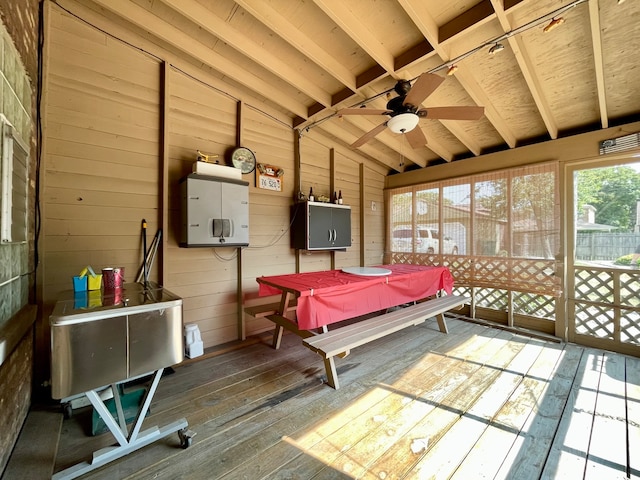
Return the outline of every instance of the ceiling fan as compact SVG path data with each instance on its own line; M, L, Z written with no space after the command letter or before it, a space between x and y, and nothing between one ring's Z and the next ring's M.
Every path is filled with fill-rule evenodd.
M398 95L387 102L387 110L377 109L370 109L362 107L341 109L336 113L340 116L345 115L386 115L390 118L371 130L354 142L351 146L355 148L366 143L388 127L393 132L399 134L405 134L412 148L419 148L425 146L427 142L424 134L420 128L416 128L420 118L458 120L476 120L481 118L484 113L484 108L476 106L459 106L420 108L421 103L444 81L443 77L429 73L423 73L418 77L413 85L407 80L399 80L393 88Z

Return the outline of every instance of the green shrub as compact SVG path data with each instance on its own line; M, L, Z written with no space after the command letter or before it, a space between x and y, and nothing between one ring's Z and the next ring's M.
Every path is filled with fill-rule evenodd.
M632 266L632 262L633 254L629 254L620 257L615 260L613 264L627 266ZM639 259L634 262L633 261L633 266L640 266L640 257Z

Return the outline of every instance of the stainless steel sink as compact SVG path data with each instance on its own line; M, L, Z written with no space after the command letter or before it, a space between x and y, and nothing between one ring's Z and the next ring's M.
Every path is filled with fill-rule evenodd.
M113 292L65 293L56 304L50 317L51 337L52 395L53 399L61 399L136 377L181 362L184 357L182 314L182 299L157 284L149 284L146 288L140 283L127 283L123 288Z

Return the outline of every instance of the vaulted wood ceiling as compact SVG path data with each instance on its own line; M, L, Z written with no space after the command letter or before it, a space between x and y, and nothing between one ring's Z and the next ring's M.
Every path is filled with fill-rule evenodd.
M640 111L640 0L450 0L444 1L396 0L56 0L63 7L81 6L101 13L175 53L186 62L220 78L255 102L262 102L285 117L303 133L316 127L348 146L387 117L335 115L338 109L367 103L367 107L385 109L387 93L399 79L411 80L428 71L446 79L424 102L422 107L479 105L486 110L481 120L467 121L420 119L428 144L413 150L403 137L386 129L358 149L367 157L388 167L390 172L423 167L615 125L638 119ZM546 33L543 29L553 18L563 17L565 23ZM505 49L491 56L488 49L497 38ZM458 67L454 75L446 75L453 62Z

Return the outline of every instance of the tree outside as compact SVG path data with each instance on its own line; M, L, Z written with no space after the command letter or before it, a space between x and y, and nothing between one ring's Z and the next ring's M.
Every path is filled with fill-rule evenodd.
M630 166L616 166L611 167L592 169L577 172L576 177L577 199L577 212L582 212L585 205L592 205L595 210L595 223L613 226L620 232L632 232L636 222L636 209L637 201L640 197L640 173Z

